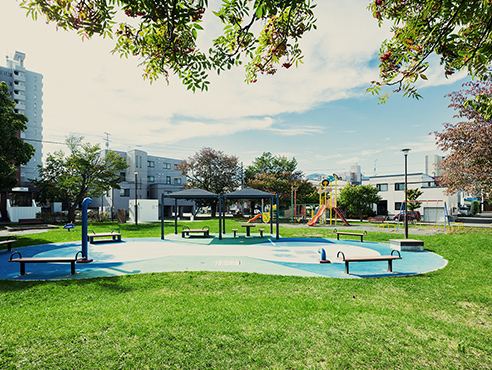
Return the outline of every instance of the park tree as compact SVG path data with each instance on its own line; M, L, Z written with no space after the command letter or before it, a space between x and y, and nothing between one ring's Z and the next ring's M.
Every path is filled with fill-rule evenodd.
M27 125L28 119L24 114L16 113L14 109L16 104L10 97L8 86L3 80L0 84L0 190L5 190L16 186L18 182L15 176L17 172L17 166L24 165L28 163L30 159L34 154L35 150L32 145L21 139L19 134L27 129Z
M68 211L68 221L74 222L76 209L86 197L99 197L112 188L119 188L120 175L128 166L125 160L113 151L109 151L102 157L99 144L93 145L84 141L82 136L71 136L65 141L70 152L67 156L62 150L49 154L44 165L39 167L39 179L33 180L34 184L40 187L40 201L60 201Z
M211 148L203 148L192 156L180 163L177 167L186 178L186 188L198 188L209 191L216 194L233 192L240 184L241 166L240 168L238 157L234 156L230 156L221 151L217 151ZM217 199L211 199L212 217L215 217L217 203Z
M479 0L448 1L436 0L373 0L368 7L381 26L385 20L392 22L391 31L394 35L382 43L379 54L380 80L372 82L370 92L379 94L383 86L392 86L396 92L402 91L405 96L421 98L415 86L418 80L427 80L426 71L429 66L429 60L432 55L438 56L443 67L443 73L447 77L458 71L466 70L471 75L483 80L489 77L492 58L492 2ZM485 95L474 101L468 101L484 112L492 113L491 99ZM382 103L389 97L388 92L381 97Z
M466 102L473 99L477 96L486 96L492 100L492 81L488 80L483 82L473 81L463 84L464 89L448 94L452 103L448 106L457 112L455 118L461 120L457 123L445 123L443 132L435 132L437 147L450 153L438 164L438 169L442 170L440 177L440 185L447 187L448 193L458 193L461 189L473 194L488 193L492 192L492 147L491 143L492 133L492 119L486 117L482 110L477 110Z
M406 191L407 193L408 204L407 209L411 211L418 209L421 205L422 203L416 200L424 193L420 190L421 189L415 188L413 189L409 189Z
M382 197L378 195L378 189L371 185L353 185L349 183L339 192L338 204L345 212L350 217L359 216L361 222L364 215L373 215L372 205L381 202Z
M304 179L302 171L297 170L297 160L293 158L289 160L287 157L279 155L275 156L269 152L265 152L259 157L255 158L251 165L246 168L245 173L245 179L248 186L253 188L271 193L279 193L280 207L286 207L290 205L292 191L297 188L297 199L299 203L309 203L317 201L317 194L311 183Z
M143 67L144 76L152 81L162 76L167 79L170 73L177 75L189 89L208 89L207 73L211 70L219 72L241 64L245 58L246 81L255 82L260 74L274 74L279 66L288 68L301 62L303 57L299 42L304 33L316 27L311 0L266 0L262 1L224 0L218 10L210 11L209 0L22 0L21 5L35 18L41 15L48 22L54 22L58 28L77 31L83 38L90 38L96 35L115 38L115 45L113 52L126 57L132 55L139 58ZM203 30L202 19L207 13L212 13L223 23L223 31L213 39L213 45L208 51L200 50L197 43L199 31Z

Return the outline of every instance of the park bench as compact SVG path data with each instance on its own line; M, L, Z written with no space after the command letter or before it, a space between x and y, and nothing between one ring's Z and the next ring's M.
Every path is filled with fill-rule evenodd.
M359 262L382 261L388 261L388 271L392 273L392 264L393 260L400 259L402 258L398 250L392 250L391 255L381 256L382 255L376 256L350 257L346 258L343 252L339 251L337 254L337 258L342 260L345 264L345 273L349 275L349 263L354 262ZM397 252L399 255L393 255L393 252Z
M341 240L339 238L340 235L357 236L361 238L361 242L363 242L363 236L368 234L367 233L366 230L364 233L360 233L346 232L338 231L335 229L334 228L333 233L337 235L337 240Z
M75 228L75 225L72 223L68 223L66 224L61 228L68 230L70 233L70 230Z
M234 237L236 237L237 233L239 230L237 229L232 229L230 230L234 233Z
M94 238L99 238L101 237L106 238L111 237L111 239L98 240L100 241L98 242L105 242L110 241L117 242L121 242L121 238L120 229L116 228L111 231L111 233L96 233L92 230L87 231L92 233L93 234L88 234L88 239L91 244L94 244Z
M259 233L260 233L260 237L263 237L263 232L264 234L265 229L258 229Z
M75 254L75 257L22 257L20 253L16 252L12 253L8 262L16 262L20 263L20 275L25 275L25 263L71 263L71 275L75 274L75 263L84 259L81 250ZM13 258L17 253L19 257ZM80 253L82 257L78 257Z
M384 223L386 221L387 217L385 216L375 216L373 217L368 217L368 221L371 222L380 223Z
M17 237L13 236L14 237L9 237L7 238L9 239L0 241L0 245L4 245L6 244L8 248L9 253L10 252L12 247L12 243L18 241Z
M209 236L209 227L207 226L201 229L191 229L187 226L185 226L182 230L182 238L185 238L186 234L189 238L190 236L190 234L203 234L203 237L205 237Z

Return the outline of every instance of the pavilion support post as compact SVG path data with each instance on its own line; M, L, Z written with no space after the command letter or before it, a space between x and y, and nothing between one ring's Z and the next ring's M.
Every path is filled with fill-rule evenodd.
M178 232L178 221L177 223L178 219L178 202L176 197L175 200L175 233L177 236Z
M276 207L277 211L276 226L276 239L279 240L279 216L278 218L279 212L279 195L277 192L276 197Z
M164 240L164 194L161 194L161 240Z
M270 198L270 229L270 234L273 234L273 208L274 202L273 198Z
M222 196L223 195L219 194L219 240L222 240L222 216L221 218L222 212Z
M223 221L223 233L226 234L226 224L225 220L226 208L226 201L224 197L223 213L222 219Z

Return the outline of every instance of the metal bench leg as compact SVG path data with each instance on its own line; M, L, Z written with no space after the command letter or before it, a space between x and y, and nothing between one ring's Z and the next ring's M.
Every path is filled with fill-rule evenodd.
M349 274L349 262L345 262L345 273L348 274Z
M75 261L71 261L71 275L74 275L75 273Z
M11 252L12 244L13 243L8 243L8 251Z
M25 275L25 262L22 262L21 260L20 265L20 275Z
M392 260L388 260L388 271L391 272L392 272Z

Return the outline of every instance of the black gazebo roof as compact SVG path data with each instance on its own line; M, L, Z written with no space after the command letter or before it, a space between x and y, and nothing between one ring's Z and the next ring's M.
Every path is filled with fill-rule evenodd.
M245 188L226 194L224 194L223 197L229 199L258 199L275 198L276 195L263 191L251 188Z
M203 199L218 198L218 195L214 193L201 189L197 188L193 188L191 189L186 189L182 191L177 192L165 195L167 197L178 199Z

